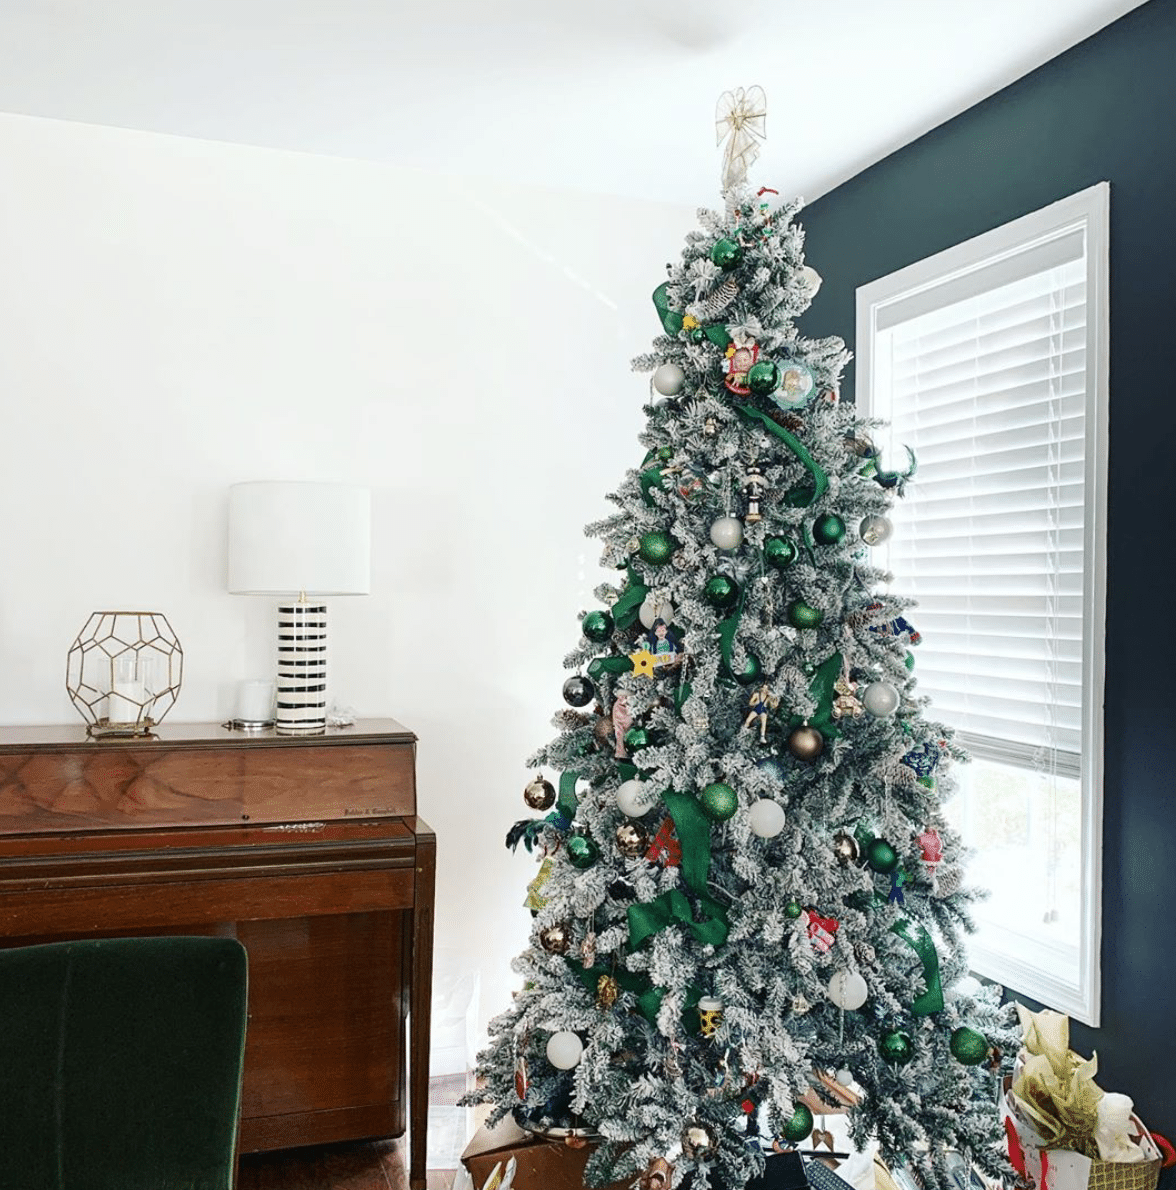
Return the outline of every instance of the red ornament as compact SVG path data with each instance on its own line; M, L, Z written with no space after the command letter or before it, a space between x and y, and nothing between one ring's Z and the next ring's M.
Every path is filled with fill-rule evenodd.
M724 380L725 387L736 395L749 395L751 391L747 384L748 373L757 360L759 352L758 344L728 348L727 357L724 362L724 368L727 374Z
M651 862L660 862L669 867L680 866L682 857L681 845L674 833L674 825L672 817L667 817L663 822L646 855L647 860Z
M751 1114L755 1109L755 1104L749 1099L742 1100L741 1107L742 1111L746 1114Z
M835 941L835 936L839 926L839 921L833 918L820 916L813 910L807 910L807 933L815 949L821 953L828 953Z
M928 828L916 837L916 842L921 848L923 861L932 867L942 861L944 852L943 843L938 831L933 828Z

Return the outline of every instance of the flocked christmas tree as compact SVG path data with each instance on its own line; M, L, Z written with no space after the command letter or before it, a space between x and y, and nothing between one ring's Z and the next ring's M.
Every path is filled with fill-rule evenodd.
M847 353L841 339L806 340L794 326L820 281L804 263L796 203L781 205L744 181L764 126L761 90L724 95L718 125L727 135L723 212L706 212L653 300L664 331L634 368L653 373L643 458L610 497L620 511L589 528L619 578L595 592L603 607L583 615L554 740L530 761L559 772L555 785L539 775L526 789L527 804L548 815L518 823L509 836L540 860L525 903L534 912L530 946L513 964L525 981L480 1059L481 1099L539 1129L584 1131L602 1138L586 1172L590 1182L628 1176L647 1190L683 1183L736 1190L763 1169L765 1147L804 1143L822 1103L848 1105L854 1140L876 1139L885 1157L910 1163L930 1186L948 1185L948 1152L969 1153L983 1169L1001 1172L993 1081L1015 1040L995 999L950 994L967 970L960 943L973 893L960 883L961 844L942 816L957 753L945 728L925 718L915 683L917 634L869 553L892 532L886 509L915 470L884 471L866 426L837 392Z

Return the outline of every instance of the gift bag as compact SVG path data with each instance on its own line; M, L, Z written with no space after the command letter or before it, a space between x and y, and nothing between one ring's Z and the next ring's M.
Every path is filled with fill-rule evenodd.
M1018 1112L1012 1092L1006 1091L1001 1104L1010 1161L1019 1174L1039 1190L1155 1190L1162 1162L1162 1156L1151 1135L1137 1116L1132 1115L1133 1136L1146 1155L1147 1160L1131 1162L1109 1162L1067 1149L1042 1148L1042 1138Z

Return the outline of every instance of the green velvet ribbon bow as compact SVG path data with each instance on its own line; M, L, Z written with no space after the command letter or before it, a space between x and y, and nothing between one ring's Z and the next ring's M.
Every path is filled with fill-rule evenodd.
M668 296L669 282L663 282L653 293L652 298L662 326L668 335L676 335L684 328L684 315L671 309ZM706 338L720 348L725 350L732 340L725 327L721 323L702 327L703 334Z

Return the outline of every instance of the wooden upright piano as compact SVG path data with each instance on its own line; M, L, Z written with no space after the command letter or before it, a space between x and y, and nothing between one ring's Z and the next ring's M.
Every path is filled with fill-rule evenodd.
M249 956L249 1009L240 1146L246 1152L401 1134L410 1117L412 1190L424 1189L436 837L416 814L415 736L393 720L365 720L315 736L279 736L271 731L246 733L211 724L161 724L150 737L92 740L81 727L0 728L0 947L84 937L154 934L217 934L239 938ZM405 1084L407 1025L412 1087Z

